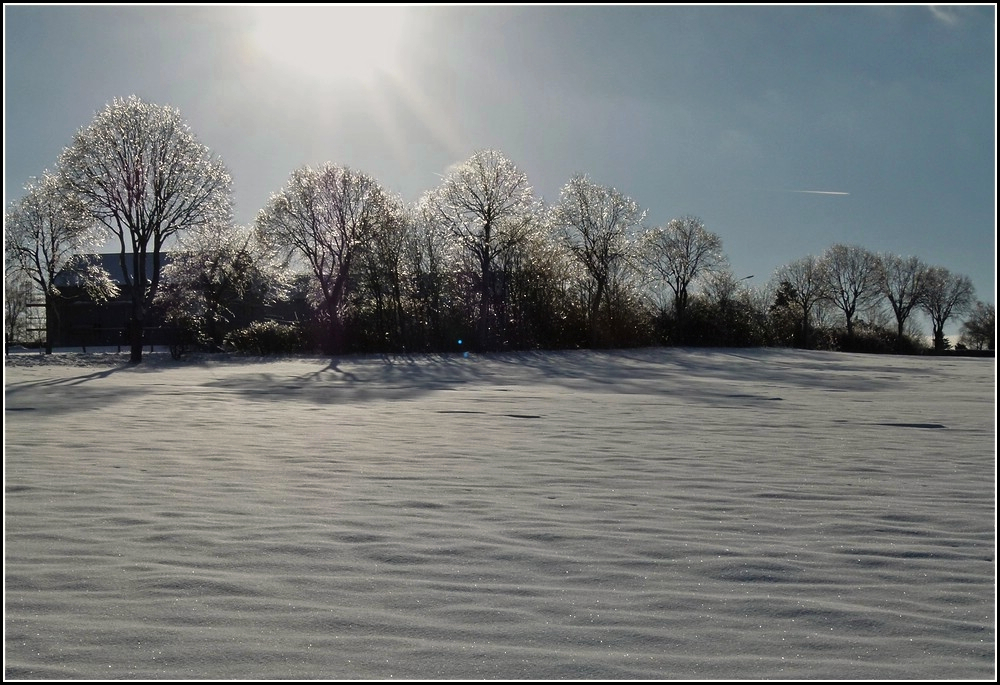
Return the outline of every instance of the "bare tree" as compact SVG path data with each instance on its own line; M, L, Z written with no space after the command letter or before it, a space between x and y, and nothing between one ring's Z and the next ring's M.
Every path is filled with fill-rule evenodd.
M355 263L357 278L352 307L353 315L363 322L366 347L373 347L380 351L399 349L404 346L404 302L408 284L409 266L406 259L406 250L412 231L410 219L399 198L387 198L384 220L377 223L359 251L359 258Z
M437 349L446 348L452 337L448 322L459 314L451 304L451 295L455 292L456 278L455 269L449 268L455 264L457 248L448 231L435 221L436 210L432 194L426 194L411 208L405 247L406 267L411 275L413 317L422 325L423 343Z
M167 321L193 338L192 342L212 350L220 349L226 332L223 327L235 317L234 308L238 305L271 303L287 291L289 280L284 265L268 250L264 248L249 229L231 224L223 224L188 232L179 242L179 246L163 269L161 286L156 295L156 304L162 307ZM177 345L184 347L184 341L177 341Z
M40 178L31 180L25 185L26 194L13 204L5 216L5 262L16 265L33 283L44 298L46 317L45 353L52 353L54 331L49 328L58 325L58 313L55 303L60 294L56 281L58 276L78 265L80 251L100 243L81 201L61 185L59 177L47 172Z
M434 220L444 227L476 264L479 291L478 342L480 349L489 349L494 345L493 332L497 310L495 272L498 259L506 252L516 249L524 243L531 229L532 222L537 221L538 208L526 175L501 153L494 150L476 151L470 159L448 173L441 185L426 197L426 204L432 211Z
M4 313L5 354L12 342L27 342L30 316L30 304L35 290L31 281L17 262L5 259L4 289L3 293Z
M860 246L837 244L827 249L821 258L823 271L826 279L826 288L833 303L844 313L846 324L847 336L854 336L854 318L859 309L872 304L880 294L879 285L879 261L877 255Z
M787 307L796 314L798 320L799 336L799 344L808 347L810 343L811 331L811 320L818 305L829 298L826 278L821 260L813 255L809 255L777 269L774 279L779 285L777 291L778 304Z
M304 260L315 277L322 294L323 308L329 328L324 346L327 352L340 352L343 348L343 311L349 287L352 264L363 244L389 217L390 201L382 187L370 176L347 168L328 163L318 170L305 167L293 172L287 185L271 198L256 220L256 229L265 243L284 252L289 259L296 256Z
M223 164L210 156L210 151L193 136L177 109L150 104L132 96L126 99L116 99L99 112L91 124L77 133L72 143L61 155L59 165L61 175L70 189L84 201L91 217L105 227L117 241L125 289L131 295L130 342L132 363L142 360L143 330L159 285L163 248L168 239L183 231L229 221L231 217L231 179Z
M883 254L879 259L879 268L877 273L880 292L889 303L895 317L897 325L896 350L901 352L905 336L905 324L911 313L920 304L928 266L917 257L912 256L905 258L892 254Z
M722 251L722 241L718 235L707 230L701 218L690 216L672 220L664 227L657 227L650 230L642 237L642 259L653 278L665 283L673 293L674 303L674 315L678 328L683 332L684 315L687 308L691 285L697 278L726 267L727 261Z
M962 314L968 311L973 301L974 289L970 277L954 274L942 267L930 267L925 274L920 305L932 320L935 351L945 350L944 337L944 325L953 314Z
M635 232L645 217L645 212L640 209L637 203L614 188L598 185L585 176L577 174L562 189L558 203L552 209L551 220L557 234L575 258L584 268L588 282L585 290L588 294L587 306L591 346L597 344L600 308L608 306L609 286L619 271L631 267L630 261L634 252Z
M970 313L970 318L963 323L961 341L975 349L980 350L984 349L995 350L996 332L995 306L978 300Z
M704 302L711 313L715 323L715 338L720 344L746 346L758 345L765 342L767 302L758 304L762 297L760 293L756 293L748 284L753 275L737 278L729 268L723 268L709 275L703 287Z

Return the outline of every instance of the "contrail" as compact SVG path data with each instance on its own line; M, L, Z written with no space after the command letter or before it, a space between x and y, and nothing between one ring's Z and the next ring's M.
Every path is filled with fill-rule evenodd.
M802 193L812 194L835 195L849 195L849 192L835 191L809 190L791 190L787 192Z

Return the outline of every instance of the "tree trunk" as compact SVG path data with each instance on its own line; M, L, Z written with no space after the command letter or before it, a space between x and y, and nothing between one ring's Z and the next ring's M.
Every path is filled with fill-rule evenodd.
M605 287L602 282L598 282L597 289L590 307L590 344L592 348L597 347L599 339L599 318L601 302L604 298L604 293Z
M51 355L53 351L53 343L54 333L58 328L59 321L58 316L58 312L55 307L52 295L46 291L45 298L46 325L45 328L45 354Z
M898 352L902 351L903 346L904 330L904 319L897 317L897 328L896 347L896 351Z
M133 315L130 320L129 324L130 358L130 363L136 364L142 362L143 334L144 321L142 313L141 308L133 308Z
M132 312L129 324L129 341L131 350L130 363L136 364L142 361L143 328L145 322L146 274L146 255L145 244L138 250L133 250L132 257ZM122 264L124 269L125 265L124 252L122 252Z
M939 326L935 324L933 327L934 343L934 350L937 352L942 352L945 350L943 329L943 325Z
M491 282L492 278L491 268L488 260L484 260L482 266L482 280L480 297L479 326L479 351L488 351L490 348L490 342L489 337L490 331L489 318L491 291Z

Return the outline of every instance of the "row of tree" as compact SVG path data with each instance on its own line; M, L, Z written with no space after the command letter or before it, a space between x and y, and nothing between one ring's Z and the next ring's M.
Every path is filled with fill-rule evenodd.
M646 215L630 197L581 175L572 178L549 208L535 197L526 175L501 153L484 149L450 171L438 186L409 207L367 174L333 164L296 170L248 227L234 225L230 177L223 164L195 139L176 110L146 103L133 96L107 105L61 155L55 171L33 181L5 216L5 279L14 294L18 277L29 276L50 310L59 294L58 273L72 268L96 300L116 296L114 283L83 255L110 238L118 245L124 292L131 302L130 339L132 361L142 360L142 329L156 306L173 325L207 348L222 347L236 303L272 302L298 293L312 304L313 317L303 323L313 343L327 351L451 350L468 339L478 350L639 345L656 343L864 347L858 341L885 328L888 309L896 321L895 350L906 349L909 314L921 307L932 319L936 348L944 348L944 322L973 308L971 280L915 259L874 254L858 246L836 245L819 257L807 257L779 269L766 287L755 290L731 273L719 238L696 217L686 216L657 227L643 227ZM823 340L831 311L841 312L845 331L837 341ZM991 307L978 303L985 316L993 316ZM162 264L167 246L173 259Z

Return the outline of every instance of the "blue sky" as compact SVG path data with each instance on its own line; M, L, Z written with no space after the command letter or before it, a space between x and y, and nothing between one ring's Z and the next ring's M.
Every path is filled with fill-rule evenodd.
M972 277L978 299L995 304L996 238L996 6L542 6L351 8L291 8L175 6L4 6L5 205L21 195L24 181L53 166L61 150L113 98L131 95L178 108L200 140L225 162L234 179L237 221L248 224L297 167L330 161L365 171L410 202L436 185L447 168L483 148L498 148L527 173L538 195L550 203L573 174L584 173L631 196L648 211L649 226L692 213L720 236L735 273L761 286L778 267L839 242L910 255Z

